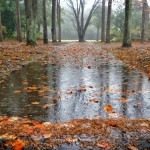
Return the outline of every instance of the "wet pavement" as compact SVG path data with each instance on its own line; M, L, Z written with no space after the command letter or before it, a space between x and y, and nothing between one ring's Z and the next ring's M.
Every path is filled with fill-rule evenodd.
M23 67L21 70L13 71L8 79L4 82L0 83L0 115L27 117L33 119L40 121L61 122L69 121L74 119L89 118L116 118L123 117L131 119L144 118L150 118L150 82L144 74L135 69L128 69L122 62L115 59L113 55L106 52L102 52L98 47L89 44L82 46L83 45L77 47L76 44L70 45L63 47L57 47L58 53L49 56L43 61L40 60ZM49 57L56 59L57 63L50 61ZM108 105L112 109L111 113L107 110ZM81 50L84 49L81 53L78 47L82 47ZM73 48L77 52L73 53Z

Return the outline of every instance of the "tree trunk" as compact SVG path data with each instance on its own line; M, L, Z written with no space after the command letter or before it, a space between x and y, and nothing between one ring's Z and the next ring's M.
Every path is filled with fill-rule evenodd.
M108 8L107 19L107 23L106 36L106 43L110 43L110 30L111 20L111 16L112 4L112 0L109 0L108 3Z
M46 12L46 0L43 0L43 38L44 44L48 44L48 39L47 26L47 19L46 15L47 17Z
M101 41L104 42L105 42L105 0L103 0L102 3L102 15L101 19L102 17L101 24L102 22L101 27Z
M3 36L2 29L1 16L1 10L0 13L0 42L3 42Z
M60 0L57 0L57 15L58 29L58 41L61 42L61 11Z
M17 32L17 40L20 42L22 42L22 34L21 25L20 14L19 1L20 0L16 0L16 18Z
M132 0L126 0L125 3L125 19L124 28L124 32L123 45L121 46L126 47L131 47L131 14L132 4Z
M97 31L97 41L99 41L99 32L100 28L98 26Z
M141 43L145 42L143 41L148 41L148 28L149 24L148 26L149 20L149 12L147 12L148 7L148 3L147 0L143 0L142 4L143 2L142 16L142 25L141 29L142 27L141 32Z
M56 0L52 0L52 30L51 28L52 36L52 42L57 42L56 31Z
M36 36L37 22L36 24L37 18L37 0L31 0L33 1L29 0L25 0L25 5L26 21L26 29L27 41L27 45L35 46L37 45L36 42Z

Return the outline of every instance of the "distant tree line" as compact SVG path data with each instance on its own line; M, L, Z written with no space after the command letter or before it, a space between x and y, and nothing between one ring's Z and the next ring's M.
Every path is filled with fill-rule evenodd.
M97 40L101 40L103 42L109 43L114 40L122 40L124 47L130 47L132 39L140 39L142 44L144 41L148 41L149 37L149 8L147 0L125 0L124 2L120 0L94 0L91 3L91 8L86 13L86 8L87 0L66 0L66 2L68 9L65 6L65 9L61 7L61 0L0 0L0 43L4 39L8 37L15 36L18 41L22 42L22 39L25 38L27 45L31 45L35 46L39 34L43 33L42 34L44 44L48 44L48 26L50 26L51 33L52 37L52 42L61 42L62 30L61 24L63 19L62 16L62 12L69 12L69 17L77 33L80 42L84 42L87 29L90 25L94 25L97 30ZM115 4L119 7L115 10L112 8ZM41 25L43 30L41 33Z

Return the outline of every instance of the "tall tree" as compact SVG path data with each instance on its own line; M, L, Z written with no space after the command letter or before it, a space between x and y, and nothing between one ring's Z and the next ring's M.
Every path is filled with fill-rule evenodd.
M112 0L109 0L108 3L108 9L107 18L107 22L106 35L106 43L110 43L110 32L111 18L112 4Z
M26 27L27 41L27 45L30 45L35 46L36 44L36 36L37 22L36 24L37 18L37 2L38 4L37 0L24 0L25 4L25 8L26 20Z
M92 3L91 10L90 9L89 13L87 17L87 19L85 19L85 0L77 0L75 1L71 0L67 0L67 3L71 10L71 14L72 16L71 21L72 19L73 25L74 25L76 29L78 34L79 42L83 42L84 40L85 34L90 22L94 12L97 8L99 4L99 0L94 0L93 5Z
M102 0L102 11L101 15L102 13L101 22L101 41L104 42L105 42L105 0Z
M4 41L3 40L2 25L2 19L1 15L2 9L3 0L0 0L0 42Z
M126 47L131 47L131 19L132 5L132 0L125 0L125 19L124 28L124 32L123 45L121 46Z
M58 30L58 41L61 42L61 11L60 0L57 0L57 16Z
M149 24L148 26L149 20L149 15L148 6L149 8L147 0L142 0L142 19L141 34L141 43L143 43L143 42L148 40L148 28Z
M51 28L52 36L52 42L57 42L56 31L56 7L57 1L56 0L52 0L52 30Z
M1 9L0 12L0 42L4 41L3 40L2 28L1 17Z
M46 0L43 0L42 7L43 5L43 12L42 10L43 14L43 38L44 44L48 44L48 39L47 26L47 21L46 8Z
M19 0L16 0L16 21L17 35L17 40L20 42L22 42L22 37L21 24L20 13Z

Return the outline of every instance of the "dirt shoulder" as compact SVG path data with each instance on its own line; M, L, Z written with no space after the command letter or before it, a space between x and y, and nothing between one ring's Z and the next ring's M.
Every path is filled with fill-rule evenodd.
M124 61L128 67L132 69L132 68L136 68L141 71L145 73L148 77L149 79L150 77L150 42L146 42L142 44L139 42L133 42L131 48L125 48L121 47L122 45L122 43L113 43L107 44L103 43L97 44L99 45L103 48L101 49L107 50L115 55L117 59Z

